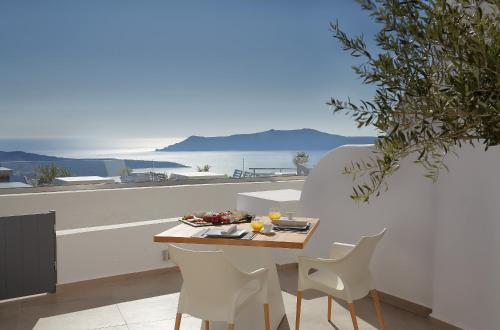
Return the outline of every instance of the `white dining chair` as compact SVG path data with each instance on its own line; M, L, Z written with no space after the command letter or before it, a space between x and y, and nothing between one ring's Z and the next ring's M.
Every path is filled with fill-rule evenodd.
M353 302L364 297L370 292L375 306L376 313L380 324L380 329L384 330L385 326L379 299L378 293L374 287L369 267L370 261L377 244L381 240L387 230L385 228L380 234L373 236L363 236L356 245L340 243L333 243L330 253L330 259L299 256L299 273L296 312L296 330L299 330L302 296L302 291L308 289L314 289L328 294L328 310L327 315L328 321L331 321L331 313L333 298L334 297L347 301L353 324L355 330L359 330L358 326L354 304Z
M267 299L267 269L263 268L247 273L238 270L225 256L223 251L192 251L169 245L169 254L172 261L179 266L183 280L178 305L175 324L175 330L180 330L182 314L186 313L204 320L205 330L209 330L209 321L220 321L227 322L229 330L234 330L234 320L239 308L250 298L256 297L263 305L265 330L270 330L269 307Z

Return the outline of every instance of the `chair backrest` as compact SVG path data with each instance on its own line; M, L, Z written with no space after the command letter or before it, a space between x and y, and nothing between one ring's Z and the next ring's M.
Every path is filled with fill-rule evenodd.
M235 178L241 178L243 173L243 171L241 170L235 169L232 177Z
M244 178L250 178L254 177L254 173L253 172L245 171L244 174Z
M30 185L35 186L35 180L34 178L30 178L26 176L23 177L26 184Z
M240 289L244 282L243 274L231 264L225 256L223 251L194 251L180 248L170 244L169 253L172 261L179 266L183 280L182 290L189 298L189 305L218 304L231 304L236 290Z
M162 173L155 173L154 176L154 181L158 182L162 182L167 181L167 175Z
M370 274L369 268L370 262L374 252L377 245L383 237L387 229L385 227L379 234L372 236L364 236L360 239L356 245L347 255L342 258L345 265L349 277L357 277L362 274Z

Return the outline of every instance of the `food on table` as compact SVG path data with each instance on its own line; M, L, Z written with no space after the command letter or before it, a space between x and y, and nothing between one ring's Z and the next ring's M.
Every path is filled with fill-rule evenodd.
M204 216L206 212L195 212L194 215L196 218L203 218L203 216Z
M236 221L240 221L244 219L249 219L247 218L251 217L247 212L239 211L233 211L231 215L232 219Z
M220 213L212 212L208 212L203 216L203 220L208 223L217 224L221 224L222 222L222 214Z
M196 212L193 214L187 214L182 217L182 220L187 221L193 224L206 225L212 224L217 225L246 222L254 217L246 212L238 211L230 211L216 212L210 211L208 212Z
M188 220L190 223L204 225L202 224L207 224L207 222L206 222L202 219L197 218L197 219Z

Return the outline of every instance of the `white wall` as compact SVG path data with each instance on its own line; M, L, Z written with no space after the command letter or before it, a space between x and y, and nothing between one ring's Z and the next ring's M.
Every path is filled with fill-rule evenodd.
M434 282L433 317L447 321L465 329L488 330L500 328L500 180L500 147L493 148L486 152L481 148L466 147L459 154L459 158L452 157L449 162L451 172L442 174L437 185L436 214L436 237Z
M173 264L164 260L163 255L163 250L167 249L167 244L153 243L153 236L178 224L177 218L163 220L134 223L128 226L107 226L87 228L82 230L66 230L57 232L57 248L58 280L59 284L75 282L92 279L156 269L173 266Z
M17 194L13 195L0 195L0 216L26 214L45 212L50 209L56 210L57 236L58 284L60 284L167 267L173 265L163 260L162 252L168 245L153 242L153 236L177 224L177 218L185 213L201 210L217 210L234 209L236 205L236 196L238 192L280 189L301 189L304 180L291 181L247 183L193 185L96 190Z
M61 230L132 222L181 216L185 213L202 210L220 210L236 208L236 193L241 192L281 189L302 189L303 180L295 180L293 181L232 183L147 187L91 190L0 195L0 216L27 214L47 211L51 209L56 210L56 220L57 230Z
M433 308L433 317L468 330L486 330L497 329L500 322L500 283L500 147L492 148L487 152L480 148L465 147L459 151L460 158L450 157L447 162L451 172L443 172L437 183L433 184L423 177L421 168L410 162L402 164L401 169L389 180L389 191L367 204L356 204L348 198L353 184L350 177L340 173L343 167L352 161L372 155L370 146L345 146L332 151L323 158L309 176L304 185L301 202L302 214L319 216L321 220L320 227L304 252L313 255L326 255L330 244L334 241L355 243L361 235L377 233L384 227L389 228L375 255L372 269L378 289L394 295Z
M372 146L345 146L336 149L327 154L310 173L303 187L300 214L320 217L320 227L306 248L305 254L320 256L327 256L331 243L335 241L355 244L362 235L379 233L386 226L388 231L374 255L373 270L375 282L380 290L425 306L432 306L432 272L433 262L431 258L434 243L432 207L433 185L422 177L422 171L409 161L389 181L389 190L380 198L375 198L368 204L362 203L358 204L349 198L353 184L352 177L342 174L342 170L349 162L372 156Z
M152 235L173 225L167 221L144 224L136 224L123 228L104 228L76 233L69 229L96 226L100 226L174 217L197 210L235 208L237 192L280 189L302 189L301 214L321 217L320 227L308 244L305 253L318 256L326 254L332 241L356 242L361 235L377 233L384 227L389 228L374 257L373 270L375 282L380 290L432 308L434 317L469 330L489 330L498 328L500 299L500 199L500 148L491 148L488 152L467 147L460 152L460 159L450 158L448 162L450 173L443 172L437 184L433 184L423 177L422 169L409 161L389 180L389 191L367 204L356 204L348 198L352 187L352 179L340 173L343 167L351 162L371 155L371 146L345 146L329 152L313 170L302 187L302 181L200 185L7 195L0 195L0 216L41 212L52 208L57 211L60 281L67 282L163 267L168 264L161 259L162 246L152 242Z

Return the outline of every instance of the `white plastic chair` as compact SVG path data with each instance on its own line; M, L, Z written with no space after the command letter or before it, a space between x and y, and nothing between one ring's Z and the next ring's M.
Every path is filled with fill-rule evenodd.
M178 265L182 274L183 282L180 294L175 324L175 330L179 330L182 316L185 313L204 320L205 330L209 330L209 321L223 321L228 323L228 330L234 330L234 321L238 310L249 298L256 296L258 300L263 303L264 313L264 319L266 330L270 330L269 307L267 300L267 269L262 268L249 273L242 272L233 266L225 256L223 251L191 251L170 245L169 252L172 261Z
M378 294L373 285L369 265L372 256L377 244L382 238L386 231L385 228L380 234L373 236L364 236L356 245L339 243L333 243L330 253L330 259L304 257L304 256L299 257L299 274L297 300L296 325L296 330L299 330L302 295L302 291L308 289L315 289L328 294L328 320L331 321L331 311L333 296L347 301L353 324L355 330L358 330L358 326L353 301L364 297L369 293L371 293L380 325L380 329L385 330L384 321L380 305ZM311 273L312 269L316 271Z

